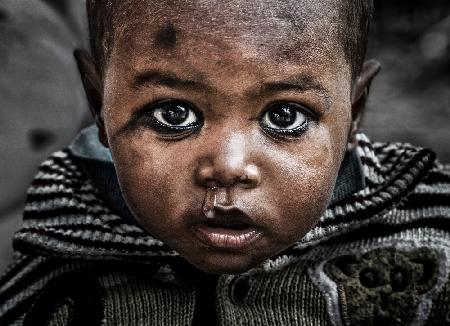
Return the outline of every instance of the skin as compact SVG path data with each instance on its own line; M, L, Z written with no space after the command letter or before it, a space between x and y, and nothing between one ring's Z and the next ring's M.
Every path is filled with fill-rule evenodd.
M370 83L379 70L379 64L374 61L367 62L357 80L352 80L350 67L339 44L330 35L335 17L333 1L303 0L297 9L299 24L292 26L292 19L275 10L268 16L267 9L273 8L273 2L203 1L188 1L177 11L169 4L150 9L142 5L127 8L125 17L131 17L115 26L115 39L104 67L97 67L86 52L78 51L76 55L92 112L99 127L101 140L111 151L125 200L140 223L153 236L161 240L199 269L215 274L244 272L296 243L316 224L329 202L345 151L353 146L352 134L356 131L367 97ZM219 188L218 204L224 207L234 206L245 212L263 231L263 237L246 250L225 250L206 245L195 237L191 227L203 218L202 208L210 184ZM172 99L191 103L204 119L203 126L194 132L170 137L158 131L146 121L158 102ZM308 120L304 131L296 137L275 135L267 131L261 121L270 106L282 102L293 103ZM328 24L324 21L323 12L331 12L326 17Z

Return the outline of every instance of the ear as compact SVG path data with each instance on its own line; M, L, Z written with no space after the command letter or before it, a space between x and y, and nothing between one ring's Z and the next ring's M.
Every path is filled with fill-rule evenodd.
M349 150L356 146L355 141L355 135L359 128L360 122L365 109L370 89L371 84L374 79L381 69L381 65L378 61L374 60L369 60L364 63L362 69L360 73L354 84L352 92L352 124L348 136Z
M101 76L92 58L88 52L84 50L76 49L74 54L88 101L89 105L89 108L99 130L99 141L107 148L108 144L104 122L102 116L103 96Z

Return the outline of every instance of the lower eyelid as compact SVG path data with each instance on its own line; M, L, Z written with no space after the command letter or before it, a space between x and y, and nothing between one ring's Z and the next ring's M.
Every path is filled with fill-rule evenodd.
M266 128L262 128L265 132L275 136L275 137L286 138L299 138L312 127L312 125L314 122L309 119L307 119L304 124L303 124L299 127L295 129L280 129Z
M164 129L168 131L179 132L194 130L200 128L200 126L199 125L185 126L171 126L160 123L162 122L157 121L153 124L156 125L156 128L161 130Z

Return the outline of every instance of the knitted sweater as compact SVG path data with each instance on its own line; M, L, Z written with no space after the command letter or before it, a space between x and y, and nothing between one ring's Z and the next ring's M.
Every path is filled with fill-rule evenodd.
M362 165L363 182L357 191L340 191L334 198L316 226L292 247L243 274L212 276L199 272L175 252L147 233L130 219L108 205L69 149L55 153L42 165L28 192L28 201L24 214L24 225L14 238L16 260L0 280L0 325L214 325L303 325L307 326L400 325L450 325L450 287L448 283L450 267L450 167L438 163L431 151L405 144L371 143L363 134L359 134L357 152Z

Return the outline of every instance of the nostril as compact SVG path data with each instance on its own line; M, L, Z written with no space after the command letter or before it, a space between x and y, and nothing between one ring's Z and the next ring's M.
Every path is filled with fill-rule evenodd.
M236 184L240 184L246 187L252 187L258 183L256 180L251 178L246 175L236 178Z
M217 186L217 182L214 177L214 169L212 165L208 163L202 162L200 162L195 172L195 178L197 183L201 185L207 187L211 187L214 183L216 187Z
M199 184L205 187L227 187L225 188L236 186L253 187L257 186L261 182L261 178L258 167L254 165L251 165L237 169L227 168L210 164L201 164L195 172L195 178Z
M244 175L240 177L238 177L238 181L242 183L247 183L251 182L250 177L249 179L248 175Z
M239 181L243 184L253 186L259 185L261 181L261 177L259 169L256 165L250 164L252 165L248 165L245 167L243 175L239 178Z

